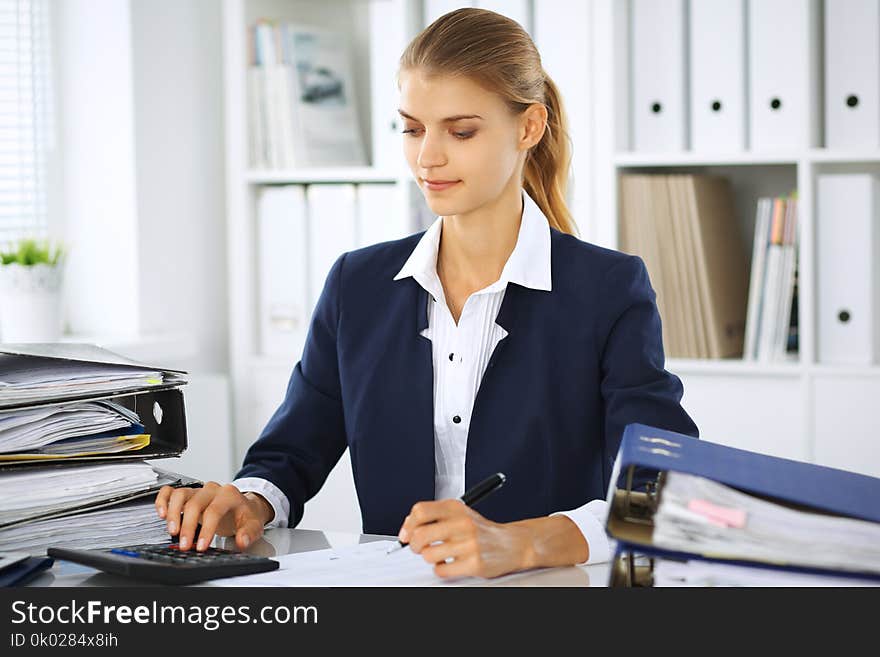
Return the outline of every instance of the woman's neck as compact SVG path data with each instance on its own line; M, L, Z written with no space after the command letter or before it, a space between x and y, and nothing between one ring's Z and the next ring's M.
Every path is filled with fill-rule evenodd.
M442 272L443 283L453 279L460 285L476 291L498 280L505 265L516 244L523 210L520 186L504 193L493 202L470 213L444 217L438 254L438 272Z

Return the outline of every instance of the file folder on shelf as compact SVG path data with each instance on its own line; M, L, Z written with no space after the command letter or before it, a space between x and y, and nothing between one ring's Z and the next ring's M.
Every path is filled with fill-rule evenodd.
M818 359L821 364L851 364L870 365L880 360L880 264L877 259L880 248L880 228L877 221L880 208L880 184L875 176L869 173L838 174L818 174L816 192L817 222L817 305Z
M829 148L875 149L880 147L880 0L850 0L846 2L824 2L825 56L825 145Z
M748 11L749 92L751 149L755 151L768 151L814 147L818 141L818 113L812 110L819 105L818 88L818 53L819 15L816 0L749 0Z
M682 151L687 148L687 109L685 71L685 4L683 0L634 0L631 7L632 112L632 150L645 153Z
M717 444L642 424L631 424L626 427L616 459L608 492L609 511L606 522L607 533L618 542L610 584L626 586L651 585L653 562L660 560L675 562L694 561L746 567L789 574L800 573L806 576L830 576L858 581L880 580L880 567L874 562L854 560L836 568L818 567L806 556L795 551L787 553L784 559L743 558L735 549L718 548L708 551L671 549L658 544L655 522L667 482L680 474L695 476L747 496L758 504L787 513L807 513L813 528L844 522L854 523L873 532L880 531L880 508L875 503L880 497L880 479L818 465L770 456ZM654 473L655 478L644 492L636 489L634 481L646 472ZM748 527L749 518L744 516L735 528Z
M716 153L746 150L746 102L745 11L744 0L701 0L690 4L689 47L690 84L691 148L695 151ZM723 41L718 38L719 34L725 34Z

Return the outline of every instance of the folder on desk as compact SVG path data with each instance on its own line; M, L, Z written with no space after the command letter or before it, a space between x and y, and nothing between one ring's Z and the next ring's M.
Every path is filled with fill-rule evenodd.
M82 344L36 344L0 345L0 470L59 459L69 462L93 461L99 459L126 460L178 456L187 448L187 438L184 403L181 388L187 381L186 372L144 365L94 345ZM41 431L62 421L54 419L67 415L69 421L89 408L96 412L103 407L110 414L117 413L123 421L91 433L75 430L54 443L39 439ZM28 419L34 436L33 448L28 448L26 443L16 443L18 449L4 450L3 427L8 423L24 428ZM96 452L95 445L107 444L107 438L117 438L117 447L107 446ZM82 450L75 449L76 442L83 446Z
M200 481L156 468L145 460L179 456L188 445L182 386L187 383L186 372L141 364L91 344L0 344L0 548L42 554L49 543L86 542L90 547L138 541L146 543L167 540L164 520L157 517L150 498L163 486L200 486Z
M605 529L618 542L611 585L651 585L657 564L715 564L725 567L738 567L761 575L768 583L777 574L781 582L794 575L818 583L829 576L855 582L880 581L880 492L880 479L818 465L755 453L640 424L627 425L615 463L608 494L609 510ZM632 484L635 472L646 469L657 473L656 484L646 492L636 491Z

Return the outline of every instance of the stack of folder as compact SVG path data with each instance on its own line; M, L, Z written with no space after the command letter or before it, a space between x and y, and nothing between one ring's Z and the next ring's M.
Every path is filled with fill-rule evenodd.
M605 529L617 543L611 586L856 586L880 584L880 512L875 501L880 498L880 479L813 464L736 449L638 423L626 426L608 492L609 512ZM655 485L642 492L632 485L635 471L656 473Z
M663 323L664 350L667 356L681 358L720 358L739 357L743 354L749 273L744 244L736 221L732 191L727 179L703 175L658 175L626 174L621 177L620 245L622 250L640 256L644 261L657 297L657 304Z
M191 485L199 482L155 467L144 460L178 456L186 447L186 426L182 387L187 381L185 372L146 366L91 345L59 344L0 345L0 550L43 554L51 544L89 548L167 541L164 523L156 515L152 499L162 485Z

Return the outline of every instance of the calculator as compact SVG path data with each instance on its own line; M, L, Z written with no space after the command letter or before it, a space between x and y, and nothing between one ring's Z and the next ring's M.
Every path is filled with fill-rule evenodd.
M48 556L89 566L109 573L167 584L191 584L207 580L271 571L279 568L279 562L268 558L229 550L211 547L202 552L180 549L177 543L166 543L99 549L76 549L52 547L47 550Z

